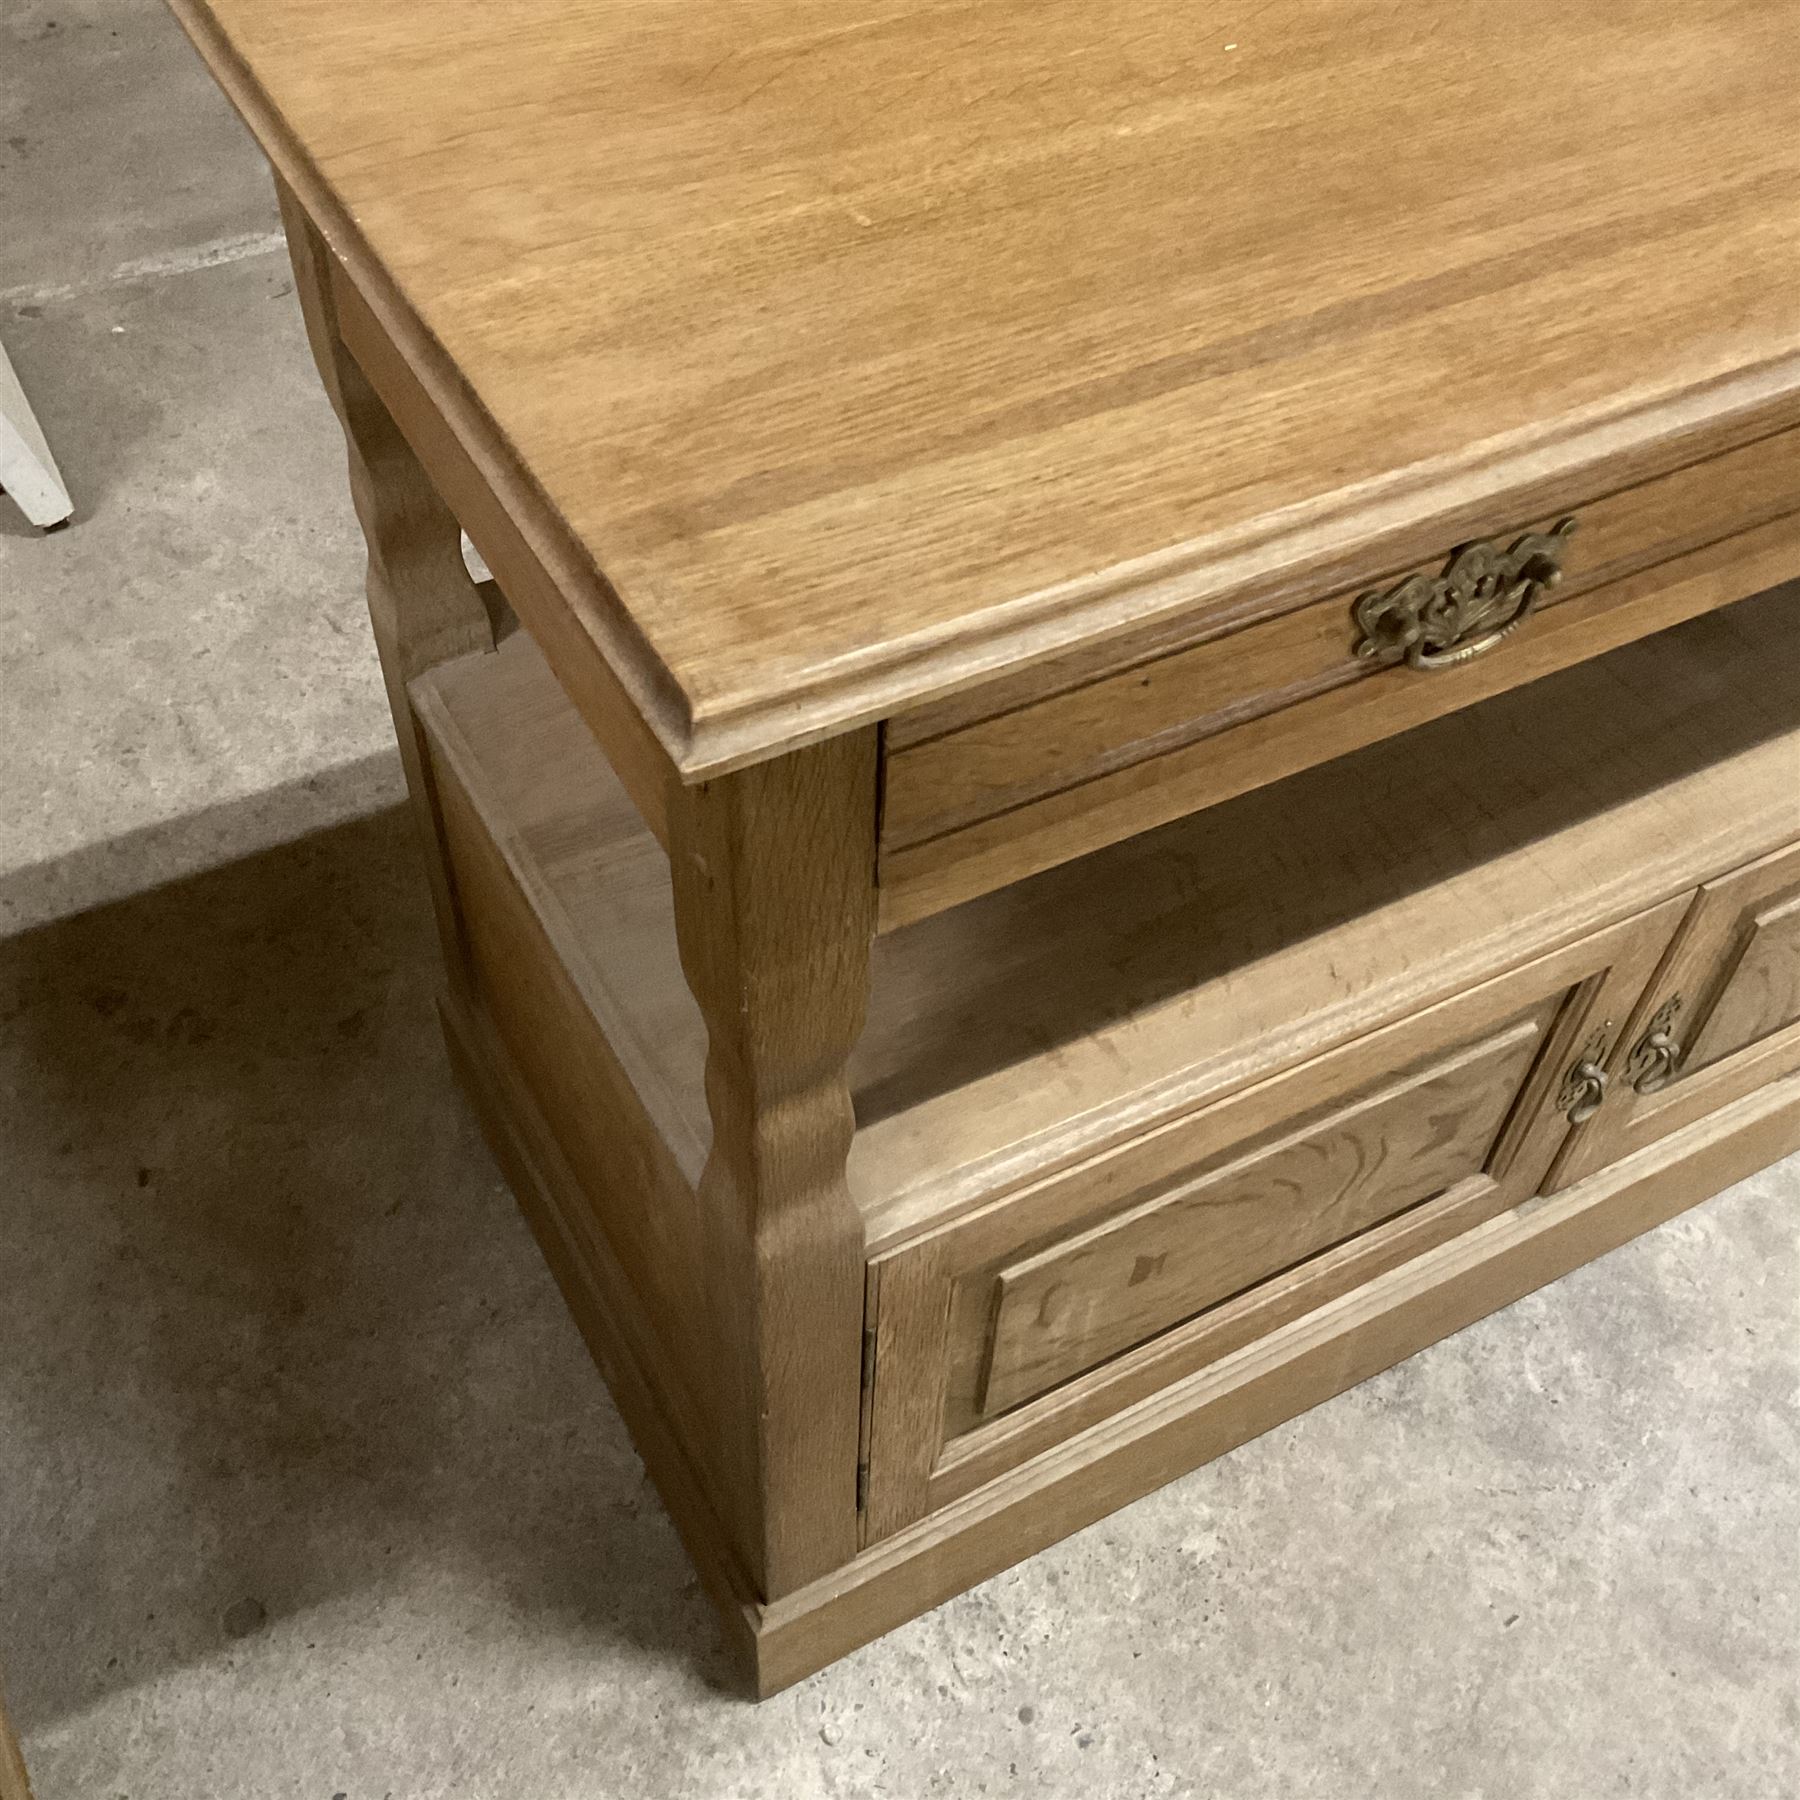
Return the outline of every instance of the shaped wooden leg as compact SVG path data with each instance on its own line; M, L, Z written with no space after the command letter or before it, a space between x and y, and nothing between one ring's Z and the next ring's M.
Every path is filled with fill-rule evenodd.
M719 1510L756 1592L773 1599L849 1561L857 1551L856 1473L864 1269L863 1229L844 1180L854 1121L844 1067L864 1022L874 910L876 740L869 729L685 790L671 822L671 860L681 960L710 1032L706 1084L715 1136L700 1186Z
M282 212L309 339L327 393L344 430L352 495L368 546L366 596L409 789L424 833L429 875L448 965L453 973L461 967L461 950L425 759L406 686L418 675L445 660L494 647L490 613L462 558L460 528L380 398L342 342L329 276L330 252L289 190L278 182Z

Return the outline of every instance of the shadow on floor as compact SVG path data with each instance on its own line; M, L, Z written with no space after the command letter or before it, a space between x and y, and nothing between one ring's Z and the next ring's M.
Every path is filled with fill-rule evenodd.
M0 874L0 948L9 937L209 871L399 805L406 791L397 751L390 747L361 758L333 764L300 777L84 844L78 849Z
M434 1020L435 943L405 815L396 808L0 943L0 1286L0 1645L22 1725L37 1725L331 1597L423 1579L456 1583L602 1655L608 1645L685 1658L717 1678L719 1650L712 1619L551 1281L452 1083Z

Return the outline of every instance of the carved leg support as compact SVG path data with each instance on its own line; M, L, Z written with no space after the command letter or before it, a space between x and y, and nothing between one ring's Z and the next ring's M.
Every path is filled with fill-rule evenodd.
M426 669L451 658L494 647L489 613L462 560L460 529L374 389L342 343L329 276L330 252L289 190L278 182L282 212L311 349L345 434L352 495L368 546L367 599L409 790L423 829L433 898L451 972L461 969L460 941L429 788L428 770L407 693L407 684Z
M706 1084L715 1136L701 1184L715 1453L721 1512L756 1591L773 1599L850 1560L857 1548L855 1479L864 1262L862 1226L844 1182L854 1123L844 1067L864 1021L874 909L876 746L872 729L789 755L684 792L671 823L671 860L681 959L710 1031Z

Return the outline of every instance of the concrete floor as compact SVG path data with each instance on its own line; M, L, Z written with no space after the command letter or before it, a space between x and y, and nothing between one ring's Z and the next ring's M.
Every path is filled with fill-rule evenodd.
M0 18L0 329L55 444L80 510L70 530L40 539L0 506L0 1664L42 1800L415 1797L999 1795L1759 1800L1800 1792L1800 1163L1770 1173L977 1590L758 1710L724 1693L713 1622L546 1272L450 1082L429 1005L433 947L358 587L359 561L332 424L306 362L265 174L156 0L10 0Z

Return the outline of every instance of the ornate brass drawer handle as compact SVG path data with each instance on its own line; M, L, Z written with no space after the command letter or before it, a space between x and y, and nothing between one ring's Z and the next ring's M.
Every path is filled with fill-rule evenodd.
M1604 1066L1611 1042L1612 1022L1608 1021L1593 1034L1566 1075L1558 1096L1558 1106L1566 1115L1572 1125L1583 1125L1600 1111L1609 1090L1610 1078Z
M1631 1052L1625 1072L1637 1092L1644 1095L1653 1094L1668 1086L1678 1071L1686 1049L1673 1037L1673 1025L1684 1004L1683 996L1677 994L1663 1004L1653 1016L1645 1034Z
M1526 533L1504 551L1493 541L1476 542L1458 550L1440 576L1415 575L1391 590L1367 592L1355 602L1354 617L1362 636L1355 649L1359 657L1389 663L1403 659L1411 668L1430 671L1456 667L1496 648L1526 622L1543 594L1562 580L1562 557L1578 523L1569 517L1547 533Z

